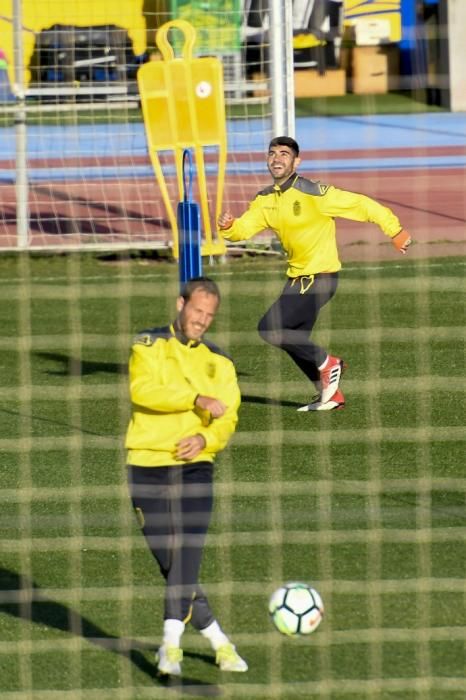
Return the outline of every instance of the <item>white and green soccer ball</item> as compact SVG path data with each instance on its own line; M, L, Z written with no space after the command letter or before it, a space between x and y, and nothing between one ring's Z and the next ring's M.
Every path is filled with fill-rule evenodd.
M297 636L310 634L320 625L324 612L324 605L319 593L308 584L300 582L291 582L283 585L274 592L269 599L269 612L273 623L277 630L283 634L290 636Z

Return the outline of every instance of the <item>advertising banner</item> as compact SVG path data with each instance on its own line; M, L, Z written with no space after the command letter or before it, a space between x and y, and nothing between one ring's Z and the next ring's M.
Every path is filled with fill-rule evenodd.
M241 5L241 0L181 0L171 0L171 13L173 18L185 20L192 24L196 30L196 43L193 50L196 55L218 55L235 53L241 50L241 24L242 20ZM173 45L178 48L176 38Z

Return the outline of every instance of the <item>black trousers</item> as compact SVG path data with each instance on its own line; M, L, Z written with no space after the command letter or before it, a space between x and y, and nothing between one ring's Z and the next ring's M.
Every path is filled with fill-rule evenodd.
M320 309L335 295L338 284L338 273L323 273L315 275L288 279L279 297L260 320L258 326L259 333L266 342L282 349L286 352L305 375L312 381L318 380L320 375L317 368L326 360L327 352L310 340L310 334L317 320Z
M198 578L205 539L211 516L213 504L213 465L209 461L178 466L156 467L141 467L129 465L129 489L138 520L150 549L158 564L166 583L164 619L178 619L186 622L190 621L196 629L205 629L214 619L206 597L198 583Z

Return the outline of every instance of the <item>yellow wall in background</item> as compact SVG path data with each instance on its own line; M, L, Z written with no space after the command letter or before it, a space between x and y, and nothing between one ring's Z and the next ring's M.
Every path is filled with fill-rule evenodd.
M22 0L25 79L29 83L30 75L28 67L34 48L35 33L56 24L68 24L80 26L114 24L126 29L133 44L134 53L138 55L146 50L146 17L150 20L149 24L159 25L154 14L159 12L164 22L169 18L166 9L167 3L160 0ZM401 0L344 0L344 8L345 24L352 24L352 20L358 17L366 17L370 19L387 19L390 23L390 41L397 42L401 40ZM0 47L6 54L9 65L10 82L14 83L13 52L13 31L12 22L13 0L0 0Z
M27 69L33 52L35 40L35 33L47 28L54 24L62 24L82 26L114 24L126 30L133 44L133 50L135 54L142 54L146 47L146 24L143 12L143 6L144 0L22 0L24 60L25 69L25 80L29 83L30 73ZM9 73L10 81L14 83L13 38L13 0L0 0L0 47L6 54L9 65Z
M402 37L401 6L401 0L392 0L388 2L384 0L350 0L344 0L344 17L345 24L353 24L352 20L358 18L364 18L376 20L383 19L390 21L390 40L393 42L399 42Z

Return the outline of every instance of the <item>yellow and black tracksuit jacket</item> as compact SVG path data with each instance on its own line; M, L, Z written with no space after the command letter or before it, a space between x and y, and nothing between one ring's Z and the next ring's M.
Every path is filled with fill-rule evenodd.
M238 418L237 414L240 403L240 394L233 362L214 345L205 341L190 341L173 326L143 331L136 336L133 343L129 366L132 415L127 432L128 463L136 466L149 467L178 465L187 463L175 457L175 446L180 439L198 434L204 436L206 447L192 462L213 461L217 452L223 449L234 432ZM221 400L228 408L223 416L213 419L210 413L195 407L195 399L201 394Z
M225 239L233 241L247 240L262 230L269 228L277 235L288 258L288 266L287 275L292 278L322 273L335 272L341 269L336 242L336 230L334 218L340 217L356 221L375 223L388 237L393 237L403 229L398 219L391 210L366 196L343 190L298 176L295 172L283 185L271 185L258 193L246 212L234 221L230 228L220 232Z

